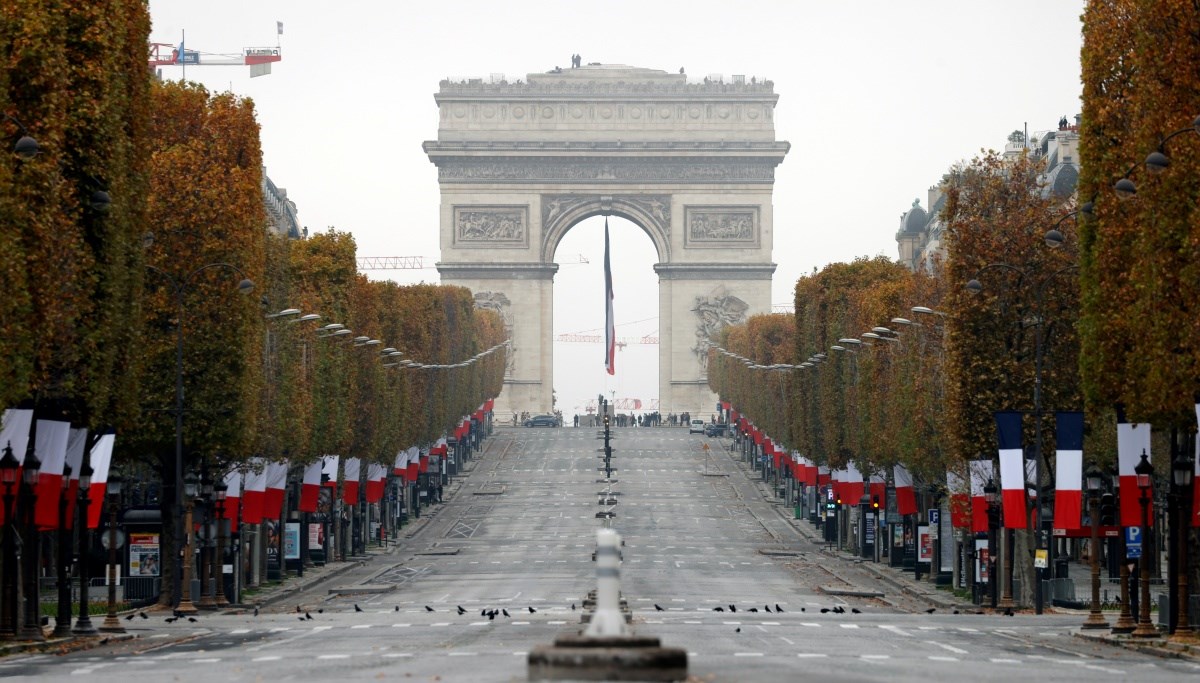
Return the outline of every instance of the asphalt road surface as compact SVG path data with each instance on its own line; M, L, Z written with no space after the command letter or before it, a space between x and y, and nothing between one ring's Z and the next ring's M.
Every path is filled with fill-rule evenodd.
M439 511L393 555L379 557L292 601L252 614L242 609L166 624L162 615L126 622L137 638L80 652L10 657L0 662L0 677L100 681L319 681L326 680L525 681L528 650L579 628L582 598L595 586L593 554L603 484L597 429L499 429ZM623 537L622 591L634 613L633 630L689 652L689 672L696 681L1011 681L1018 678L1058 681L1196 680L1200 666L1093 644L1071 637L1080 620L1076 615L998 616L923 611L929 606L890 590L854 564L830 558L796 532L777 505L766 501L722 447L729 442L686 433L684 429L621 429L615 441L615 518L610 523ZM834 597L826 589L874 587L886 593L883 599ZM329 588L356 586L379 592L331 594ZM480 613L489 609L507 610L492 619ZM819 611L842 605L845 614Z

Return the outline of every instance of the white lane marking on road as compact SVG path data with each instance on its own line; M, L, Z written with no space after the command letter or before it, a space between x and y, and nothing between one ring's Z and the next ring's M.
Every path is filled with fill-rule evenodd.
M249 633L251 629L235 629L231 631L230 630L230 634L242 634Z
M782 640L790 645L794 645L795 643L789 639L785 637L780 637L781 641Z
M254 658L250 661L255 662L278 661L283 658L280 656L263 656L261 657Z
M452 652L448 653L450 657L459 656L475 656L479 653L471 652Z
M697 620L684 620L683 623L685 624L689 624L696 625L701 624L704 622Z
M824 658L828 656L826 653L798 653L797 656L799 658Z
M779 626L781 622L762 622L763 627L764 626Z
M449 622L440 622L436 623L430 624L431 627L441 627L450 626Z
M529 653L522 651L516 651L512 653L515 656L525 656Z
M548 621L547 624L550 625L564 625L568 622L564 621Z
M1022 664L1021 660L1017 659L1003 658L990 658L990 662L994 663L1013 664Z
M513 625L528 625L532 622L526 621L514 621L510 623Z
M470 625L473 626L482 626L486 625L490 623L489 621L481 621L477 622L471 622Z
M840 624L840 627L847 629L858 629L860 625L854 624Z
M741 625L742 622L738 621L723 621L725 622L721 622L725 625L734 625L736 626Z
M935 646L940 647L948 651L952 652L956 654L967 654L967 651L957 647L936 641L924 641Z
M317 659L322 660L327 660L346 659L350 658L350 654L325 654L321 655L317 655Z
M958 627L958 631L965 632L978 633L979 631L978 629L966 627Z
M954 657L942 656L929 656L928 659L932 661L953 662L959 661L959 659Z
M912 637L914 635L894 625L880 625L879 628L883 629L888 630L901 636L908 637Z
M762 657L764 653L758 652L738 652L733 654L736 657Z
M801 622L802 627L803 626L810 627L819 627L822 625L821 624L814 622Z
M192 663L200 664L205 663L217 663L222 660L219 658L201 658L197 659L191 660Z
M357 624L350 627L353 629L367 629L371 628L371 624Z
M402 628L409 627L412 625L408 623L396 623L391 626L394 628Z
M867 654L860 657L865 660L883 660L890 659L890 655L880 654Z
M388 658L408 658L413 656L413 653L386 653L381 656Z
M1107 673L1118 675L1125 675L1125 671L1100 666L1096 665L1084 665L1084 668Z

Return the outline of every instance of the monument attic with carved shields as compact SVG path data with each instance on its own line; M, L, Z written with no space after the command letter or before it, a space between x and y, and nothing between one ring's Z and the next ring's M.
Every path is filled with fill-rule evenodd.
M500 312L512 343L503 392L497 400L497 414L550 412L553 404L553 258L560 240L576 223L596 215L620 216L643 228L657 249L659 285L659 410L711 415L717 399L706 384L707 341L723 327L771 310L773 173L790 146L775 139L773 112L778 98L771 82L741 78L688 84L685 74L617 65L593 65L528 75L522 82L443 81L435 98L439 111L438 140L424 142L424 150L437 168L441 191L439 272L443 283L470 287L478 306ZM602 306L602 284L598 284L595 306Z

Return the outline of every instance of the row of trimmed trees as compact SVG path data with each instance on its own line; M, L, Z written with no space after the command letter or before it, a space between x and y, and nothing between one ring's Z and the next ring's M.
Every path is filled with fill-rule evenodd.
M146 3L121 0L68 4L51 12L37 3L6 0L0 23L0 42L10 46L0 71L0 109L6 141L27 134L37 140L41 153L25 161L7 152L0 169L0 270L0 398L5 406L33 404L39 418L65 419L97 435L108 428L117 432L114 468L160 482L164 558L177 556L175 434L176 354L182 334L184 470L204 464L216 473L254 456L303 462L331 452L389 465L401 448L431 442L502 389L504 348L461 367L428 369L385 364L381 349L390 347L425 365L456 365L506 341L503 324L493 312L475 310L471 293L464 288L371 281L356 270L354 241L349 234L332 230L298 242L270 235L262 194L262 156L253 102L230 94L211 94L198 85L156 82L144 61L150 23ZM317 322L268 316L287 307L321 315ZM320 338L317 326L338 322L354 333ZM174 563L164 563L164 602L172 601ZM89 200L98 189L108 192L112 205L93 209ZM381 340L379 345L354 344L357 336ZM254 283L250 294L238 289L243 278Z
M969 460L993 458L997 451L995 410L1026 411L1024 443L1033 444L1035 380L1040 334L1043 440L1039 471L1042 485L1052 485L1053 411L1086 411L1085 459L1112 471L1116 462L1116 419L1153 424L1157 474L1165 480L1171 459L1194 449L1200 385L1200 207L1200 129L1191 130L1200 111L1200 16L1189 3L1090 2L1084 15L1082 171L1076 198L1065 205L1042 192L1042 160L988 153L954 169L943 179L947 255L932 272L913 272L883 257L831 264L795 284L795 315L763 315L724 331L717 345L761 365L804 363L818 353L827 357L799 370L768 370L713 351L710 361L709 385L772 437L820 463L839 468L852 458L864 474L890 472L891 464L904 464L922 481L942 486L948 469L964 473ZM891 341L839 344L838 339L860 337L877 326L889 328ZM1153 176L1141 162L1155 150L1169 154L1170 168ZM1113 186L1123 176L1136 182L1136 198L1123 202ZM1060 249L1048 248L1042 237L1056 225L1065 238ZM972 293L964 285L977 279L983 288ZM913 306L931 308L935 313L913 313Z

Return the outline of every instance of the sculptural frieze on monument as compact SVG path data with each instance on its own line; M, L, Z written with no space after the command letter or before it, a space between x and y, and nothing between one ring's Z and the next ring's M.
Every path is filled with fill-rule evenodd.
M698 319L695 333L696 343L691 350L696 355L702 374L706 376L709 342L716 339L718 334L725 326L741 324L745 322L749 304L728 292L725 287L719 286L708 296L696 296L693 311Z
M525 245L527 234L527 207L455 207L456 241L464 242L510 243L516 245Z
M438 165L439 182L464 181L488 181L497 180L543 182L580 181L667 182L681 182L710 180L725 182L774 182L774 166L768 163L722 162L615 162L600 164L583 162L528 161L498 162L479 162L471 160L448 160Z
M511 376L515 367L515 349L513 345L513 333L514 319L511 301L503 292L483 291L474 293L474 301L476 309L496 311L501 317L509 344L506 355L506 376Z
M687 238L689 243L704 242L755 242L757 238L757 209L752 207L748 208L711 210L688 207L686 211Z
M608 202L614 204L626 204L638 207L647 217L656 222L664 235L669 233L671 212L670 197L666 195L617 195L606 198ZM600 197L599 195L543 195L542 200L542 226L552 225L554 221L583 205L595 203Z

